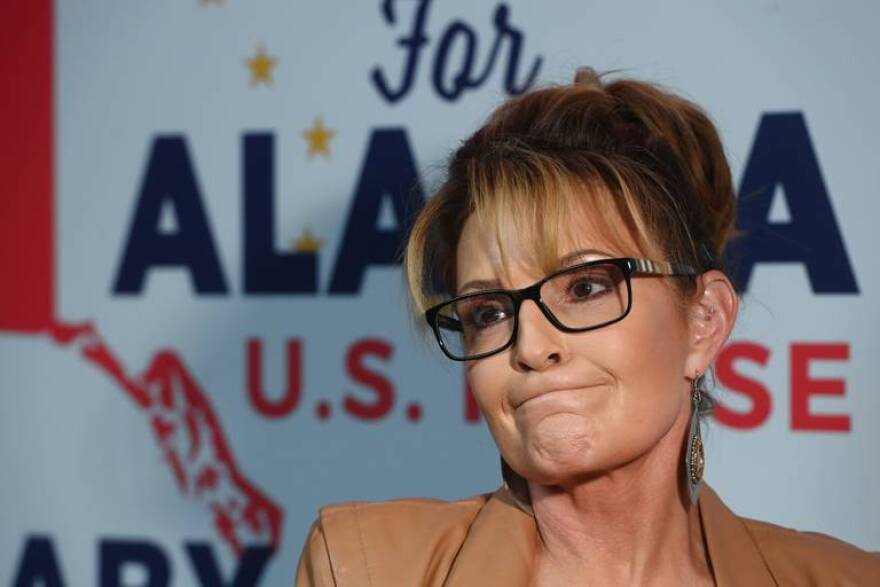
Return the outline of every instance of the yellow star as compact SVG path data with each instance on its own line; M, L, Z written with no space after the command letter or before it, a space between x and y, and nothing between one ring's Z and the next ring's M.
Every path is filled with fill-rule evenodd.
M246 64L250 70L251 76L251 85L255 86L261 83L267 85L271 85L273 81L273 70L277 62L275 58L268 55L263 47L259 47L255 56L246 60Z
M313 127L303 132L302 135L308 143L308 155L311 157L317 154L322 154L327 157L330 157L329 143L335 134L333 130L325 127L320 117L315 119Z
M296 240L292 243L294 251L298 253L317 253L322 245L322 241L313 235L310 228L306 227L299 239Z

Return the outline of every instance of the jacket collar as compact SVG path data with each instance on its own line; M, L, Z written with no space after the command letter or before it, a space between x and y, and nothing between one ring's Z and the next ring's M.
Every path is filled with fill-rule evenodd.
M524 586L528 583L533 559L538 547L538 533L534 517L524 506L515 500L506 485L494 492L474 520L456 558L445 584L450 587L480 584L489 585ZM720 587L732 587L739 586L758 587L776 585L756 543L747 530L743 521L730 510L707 484L703 483L698 503L700 518L716 583Z

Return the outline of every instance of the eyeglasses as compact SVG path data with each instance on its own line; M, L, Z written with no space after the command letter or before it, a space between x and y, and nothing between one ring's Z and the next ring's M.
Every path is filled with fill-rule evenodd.
M633 258L610 258L586 262L560 270L530 286L516 290L485 290L463 295L433 306L425 312L425 318L431 327L444 354L452 360L461 361L480 359L507 349L517 337L520 305L526 300L534 301L546 318L559 330L570 333L594 330L622 320L630 311L632 304L631 276L636 275L686 276L698 274L690 265Z

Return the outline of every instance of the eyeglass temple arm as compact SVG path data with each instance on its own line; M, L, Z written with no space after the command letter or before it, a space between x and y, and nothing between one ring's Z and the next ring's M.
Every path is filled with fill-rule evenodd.
M679 263L673 263L643 259L633 259L634 265L633 273L669 275L696 275L698 272L690 265Z

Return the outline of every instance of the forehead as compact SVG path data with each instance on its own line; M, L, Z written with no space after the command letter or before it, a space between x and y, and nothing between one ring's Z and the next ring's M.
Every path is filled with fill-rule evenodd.
M583 260L600 257L643 256L645 252L640 249L620 218L613 211L583 203L571 206L555 219L518 218L509 213L480 216L472 213L466 220L461 232L456 252L454 292L471 280L496 281L499 287L521 287L560 268L562 258L576 251L585 251ZM554 226L542 226L550 220Z

